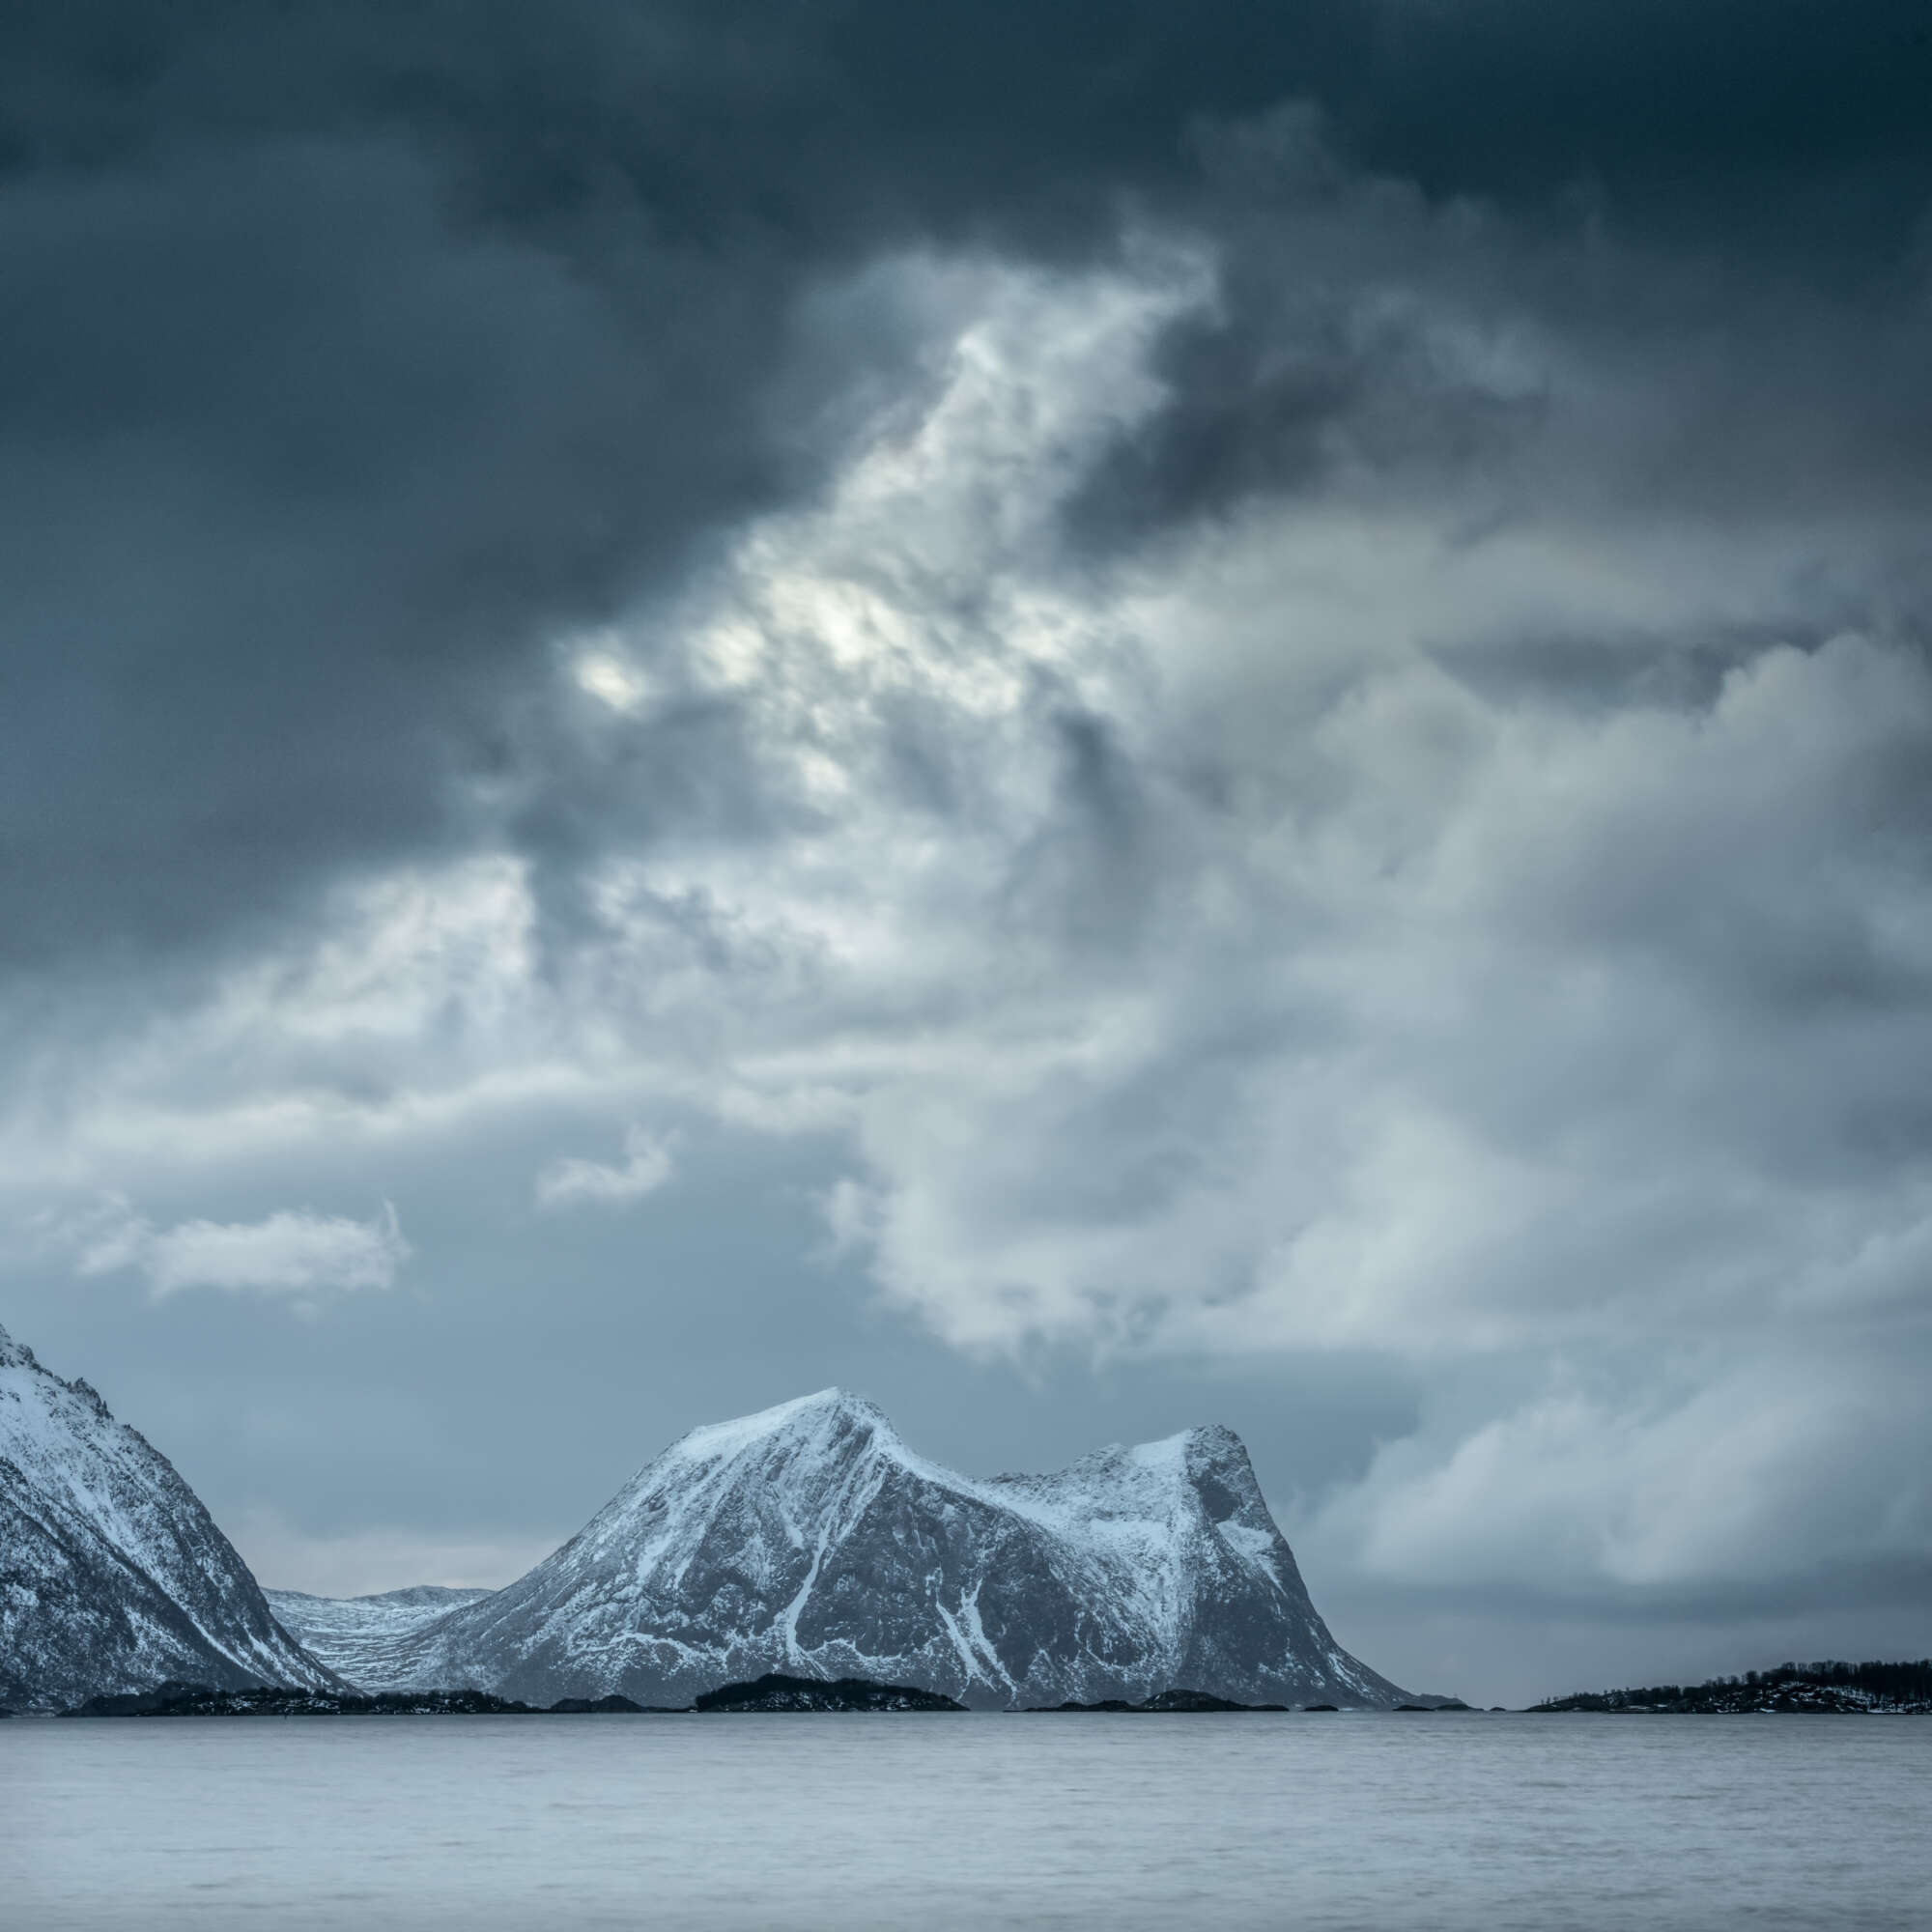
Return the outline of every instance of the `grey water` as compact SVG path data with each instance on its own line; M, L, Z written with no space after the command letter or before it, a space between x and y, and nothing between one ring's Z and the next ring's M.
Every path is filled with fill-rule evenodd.
M298 1932L524 1928L1261 1927L1612 1932L1617 1929L1932 1926L1932 1719L1810 1717L1644 1718L1339 1715L1232 1718L946 1717L483 1718L16 1721L0 1725L0 1918L12 1932L213 1932L242 1926Z

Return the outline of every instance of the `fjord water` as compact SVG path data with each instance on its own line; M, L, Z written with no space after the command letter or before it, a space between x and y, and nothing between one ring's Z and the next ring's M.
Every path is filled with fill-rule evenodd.
M438 1928L1065 1927L1551 1928L1908 1927L1932 1918L1932 1722L1903 1719L1304 1715L1277 1717L885 1717L226 1719L10 1723L0 1727L0 1898L10 1932L165 1932L273 1925L277 1932Z

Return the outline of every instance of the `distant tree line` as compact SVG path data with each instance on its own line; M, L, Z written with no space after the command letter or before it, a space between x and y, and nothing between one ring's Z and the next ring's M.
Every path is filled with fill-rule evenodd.
M1787 1662L1768 1670L1713 1679L1694 1686L1662 1685L1577 1694L1547 1701L1531 1708L1543 1711L1713 1711L1840 1707L1861 1704L1877 1709L1932 1709L1932 1658L1912 1662L1849 1662L1831 1660L1803 1663Z
M1912 1662L1865 1662L1851 1663L1840 1661L1821 1661L1801 1665L1787 1662L1763 1677L1772 1682L1797 1682L1854 1689L1888 1701L1918 1702L1932 1699L1932 1658ZM1747 1682L1759 1673L1747 1673Z

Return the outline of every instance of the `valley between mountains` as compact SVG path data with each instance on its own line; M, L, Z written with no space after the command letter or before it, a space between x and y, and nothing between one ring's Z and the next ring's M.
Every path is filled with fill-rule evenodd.
M1179 1687L1236 1702L1386 1709L1417 1700L1341 1648L1317 1611L1235 1434L1207 1426L1153 1443L1099 1450L1056 1474L968 1478L920 1457L873 1404L834 1388L685 1435L644 1467L571 1540L518 1580L493 1593L425 1587L345 1601L262 1589L171 1464L81 1382L65 1382L0 1333L0 1705L47 1711L176 1679L233 1689L253 1685L370 1692L469 1688L533 1704L619 1696L651 1706L686 1705L722 1685L774 1673L914 1686L983 1710L1150 1698Z

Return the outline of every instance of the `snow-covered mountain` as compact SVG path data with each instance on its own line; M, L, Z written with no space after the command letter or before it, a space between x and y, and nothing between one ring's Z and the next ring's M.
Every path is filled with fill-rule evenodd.
M59 1379L0 1328L0 1707L59 1709L97 1693L135 1690L174 1677L226 1688L267 1684L322 1689L340 1688L335 1675L298 1646L276 1622L245 1565L172 1465L135 1431L116 1421L87 1382Z
M1313 1607L1290 1548L1266 1509L1240 1440L1225 1428L1200 1428L1153 1444L1103 1450L1054 1475L967 1479L918 1457L872 1404L831 1389L752 1416L696 1430L657 1457L565 1547L508 1587L440 1615L339 1644L313 1616L297 1620L317 1652L368 1688L470 1685L535 1703L617 1692L645 1704L680 1704L721 1684L777 1670L820 1678L856 1676L938 1690L980 1708L1143 1697L1179 1686L1247 1702L1389 1707L1408 1695L1342 1650Z

